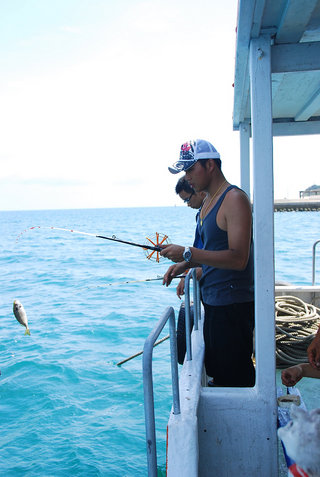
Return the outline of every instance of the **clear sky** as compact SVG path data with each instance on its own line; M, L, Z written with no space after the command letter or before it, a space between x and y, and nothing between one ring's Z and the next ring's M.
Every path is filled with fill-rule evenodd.
M178 178L170 174L166 167L178 159L180 145L188 139L202 138L210 140L221 154L224 173L229 181L240 185L239 148L239 133L232 130L233 93L237 0L213 1L209 0L40 0L2 0L0 4L0 51L1 63L0 86L0 210L182 205L173 189ZM320 181L313 168L319 148L319 139L315 137L276 139L274 145L275 197L296 198L300 190Z

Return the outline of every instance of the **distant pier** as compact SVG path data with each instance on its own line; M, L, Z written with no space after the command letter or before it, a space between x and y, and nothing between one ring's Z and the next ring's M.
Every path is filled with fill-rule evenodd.
M304 199L280 199L274 201L274 211L320 211L320 198L316 199L312 198L308 199L302 198Z

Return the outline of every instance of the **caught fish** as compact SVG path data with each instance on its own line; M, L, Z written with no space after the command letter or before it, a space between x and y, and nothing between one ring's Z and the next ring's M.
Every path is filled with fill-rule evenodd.
M20 301L16 299L13 303L13 312L18 322L26 328L25 335L30 335L30 331L28 325L28 321L26 312L23 306L20 302Z

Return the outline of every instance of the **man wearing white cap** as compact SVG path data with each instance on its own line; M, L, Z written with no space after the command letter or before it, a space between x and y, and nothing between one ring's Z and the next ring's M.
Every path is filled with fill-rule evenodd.
M181 145L179 160L168 170L172 173L185 172L186 179L196 192L205 191L207 195L198 218L198 227L203 245L203 249L172 244L164 246L161 255L175 262L165 274L163 283L168 286L174 277L188 268L201 266L203 273L200 283L202 300L205 311L204 333L205 347L205 363L207 375L214 379L208 383L215 386L253 386L255 381L254 367L252 363L254 316L253 257L251 232L252 224L251 206L248 197L241 189L228 183L221 170L220 155L210 142L198 139Z

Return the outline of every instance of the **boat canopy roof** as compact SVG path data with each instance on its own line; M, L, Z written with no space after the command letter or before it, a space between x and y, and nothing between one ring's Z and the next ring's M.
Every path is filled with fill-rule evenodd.
M250 85L249 78L249 53L251 40L268 34L271 42L272 106L273 135L307 134L320 134L320 0L239 0L238 9L234 95L233 128L238 131L241 123L251 123Z

